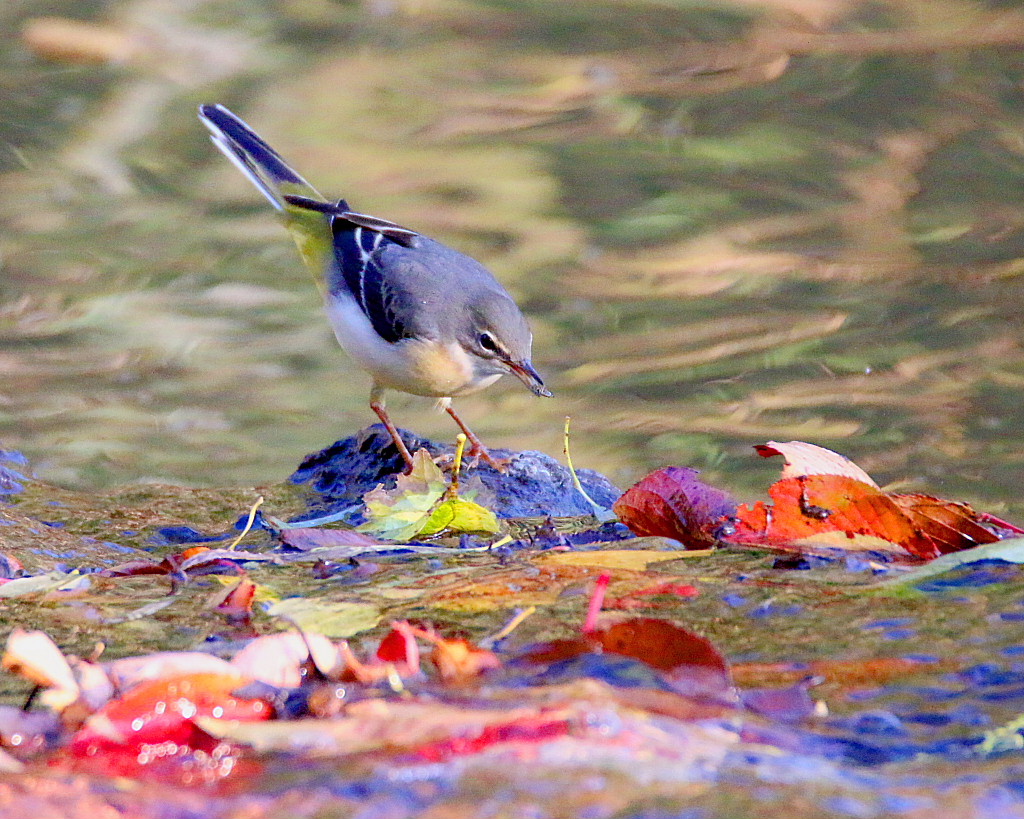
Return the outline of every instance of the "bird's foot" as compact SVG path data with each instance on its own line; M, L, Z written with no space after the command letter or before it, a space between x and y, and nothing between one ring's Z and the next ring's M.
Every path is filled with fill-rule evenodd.
M471 447L464 456L464 469L476 469L482 461L486 463L500 473L505 474L513 458L495 458L482 444L478 447ZM455 459L454 453L445 453L434 458L434 462L441 467L453 467Z
M470 448L468 454L471 459L470 466L476 467L482 459L485 462L500 473L505 473L508 467L511 462L511 458L495 458L483 444L478 441Z
M476 435L465 423L449 404L445 410L453 419L465 436L469 446L468 455L472 460L468 466L476 467L481 459L501 474L507 470L510 459L495 459Z

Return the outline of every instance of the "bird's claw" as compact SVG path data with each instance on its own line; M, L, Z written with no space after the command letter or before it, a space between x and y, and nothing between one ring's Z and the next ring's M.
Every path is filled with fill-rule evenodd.
M476 469L482 461L486 463L500 473L505 474L512 458L496 458L482 445L471 448L464 457L464 469ZM434 458L434 463L443 467L454 465L455 453L444 453Z

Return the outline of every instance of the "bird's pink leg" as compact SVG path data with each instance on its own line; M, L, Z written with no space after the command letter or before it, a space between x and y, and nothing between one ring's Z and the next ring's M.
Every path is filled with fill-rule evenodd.
M507 464L503 464L491 456L487 449L480 440L462 420L449 404L445 410L453 419L458 426L465 435L470 445L469 454L473 457L477 457L482 459L499 472L504 472Z
M413 458L386 411L383 396L383 389L375 385L371 392L370 407L377 415L387 430L406 464L405 474L410 474L413 468Z

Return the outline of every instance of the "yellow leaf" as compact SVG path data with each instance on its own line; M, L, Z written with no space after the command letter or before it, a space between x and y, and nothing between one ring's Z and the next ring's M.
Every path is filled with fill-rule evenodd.
M254 601L260 603L275 602L280 599L280 595L275 590L268 586L261 584L255 584L255 588ZM238 582L238 576L232 575L212 575L207 578L226 587L234 587Z
M455 497L442 502L433 512L417 534L424 536L432 535L446 530L453 533L497 534L500 530L500 524L492 511L474 502Z
M591 551L547 552L534 559L532 563L581 566L587 566L605 569L616 569L634 571L645 571L650 564L675 560L683 556L691 557L697 554L710 554L710 549L699 552L640 550L595 550Z

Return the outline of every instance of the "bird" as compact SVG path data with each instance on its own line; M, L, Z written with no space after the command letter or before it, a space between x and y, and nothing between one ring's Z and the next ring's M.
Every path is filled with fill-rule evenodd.
M488 269L474 259L416 231L390 221L352 210L345 199L331 201L320 194L247 124L222 104L201 104L198 117L209 130L212 142L271 203L296 243L301 257L320 285L328 318L339 344L372 379L369 404L386 429L410 473L414 459L385 408L385 391L392 390L435 398L466 436L470 454L501 470L501 465L453 409L451 400L484 389L507 373L517 377L535 396L552 397L532 363L532 332L519 306Z

